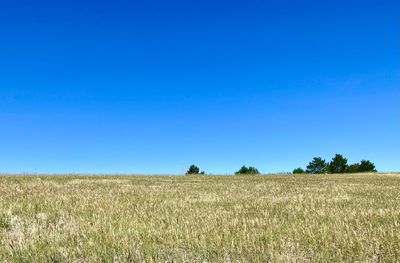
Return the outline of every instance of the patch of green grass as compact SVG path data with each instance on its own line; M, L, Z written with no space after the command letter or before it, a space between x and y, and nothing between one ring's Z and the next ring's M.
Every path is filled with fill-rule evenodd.
M8 221L4 215L0 214L0 229L8 229L9 227L10 226Z

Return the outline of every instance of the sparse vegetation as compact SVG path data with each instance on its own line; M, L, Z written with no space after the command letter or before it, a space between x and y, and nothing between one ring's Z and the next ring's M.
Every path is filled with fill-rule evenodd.
M397 262L400 257L400 175L366 174L339 175L289 175L249 176L202 176L198 177L172 176L0 176L0 233L0 261L7 262L323 262Z

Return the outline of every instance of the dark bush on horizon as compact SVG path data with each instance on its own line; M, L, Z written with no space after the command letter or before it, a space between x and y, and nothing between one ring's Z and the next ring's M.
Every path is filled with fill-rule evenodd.
M362 172L377 172L376 167L375 169L375 164L368 160L363 160L360 162L360 166L359 171Z
M292 173L295 174L303 174L306 172L301 168L300 167L295 169L294 169Z
M195 166L197 165L191 165L186 173L186 175L192 175L201 174L205 174L205 173L203 170L201 173L199 167Z
M260 174L258 170L259 169L255 169L257 168L251 166L247 167L246 166L242 166L236 173L235 171L235 175L251 175Z
M359 163L352 164L348 166L346 172L348 173L352 173L371 172L377 172L374 163L368 160L363 160Z

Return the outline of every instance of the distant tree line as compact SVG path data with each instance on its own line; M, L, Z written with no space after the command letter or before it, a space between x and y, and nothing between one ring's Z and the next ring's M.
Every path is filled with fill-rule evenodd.
M368 160L362 160L358 163L350 164L349 166L347 158L345 158L340 154L336 154L329 163L320 157L314 157L312 161L311 160L304 171L302 168L297 168L293 170L293 174L311 173L313 174L330 173L334 174L335 173L352 173L371 172L375 172L377 171L375 167L374 163Z
M303 174L307 173L314 174L333 173L331 174L340 173L352 173L373 172L377 172L374 163L368 160L362 160L358 163L348 164L348 160L340 154L336 154L329 163L320 157L314 157L312 161L310 161L305 170L302 168L297 168L293 170L292 174ZM260 174L259 170L252 166L242 166L239 170L235 172L235 175L253 175ZM195 165L191 165L187 171L185 175L192 175L205 174L204 170L200 172L200 168Z

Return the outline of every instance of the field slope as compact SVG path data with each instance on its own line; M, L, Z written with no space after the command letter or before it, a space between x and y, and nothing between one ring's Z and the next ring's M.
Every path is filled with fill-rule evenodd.
M290 175L244 176L229 177L223 176L78 176L44 176L0 175L0 262L222 262L400 262L400 174L368 174L348 175Z

